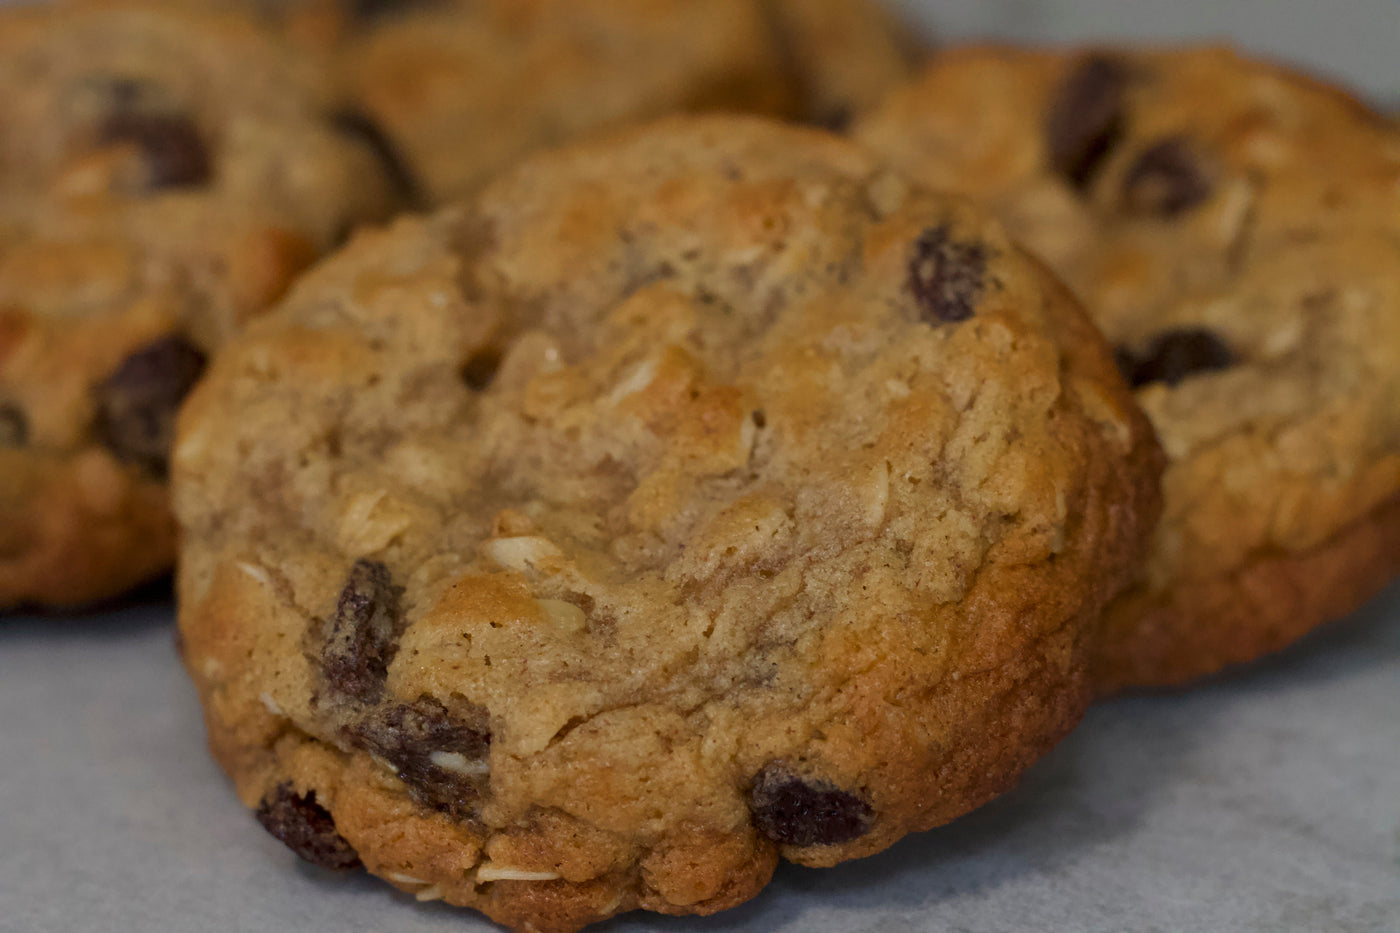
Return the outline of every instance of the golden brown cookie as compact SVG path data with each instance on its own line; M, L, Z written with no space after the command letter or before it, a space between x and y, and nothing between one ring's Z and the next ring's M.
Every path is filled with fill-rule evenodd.
M1156 511L1159 454L1101 338L1059 284L972 205L918 191L842 139L750 118L679 119L529 161L462 206L361 238L302 280L284 304L228 347L183 412L175 458L176 507L185 532L179 588L186 663L202 694L213 751L264 825L309 860L336 867L360 863L405 891L475 908L516 929L564 931L629 910L709 914L754 896L781 857L817 867L880 851L907 833L946 822L1002 792L1077 721L1089 699L1082 634L1140 561Z
M294 275L359 221L383 215L397 200L391 170L383 161L383 141L363 117L338 107L327 89L278 44L236 16L193 16L122 3L3 11L0 15L0 358L0 609L28 602L68 605L109 597L170 568L174 534L163 482L175 408L201 372L209 350L279 296Z
M885 96L913 74L915 66L926 51L925 38L886 9L879 0L762 0L780 56L784 60L795 95L793 117L832 129L845 128L858 115L880 103Z
M322 2L300 3L301 13L288 27L303 35L323 35L328 4L343 11L337 56L347 87L405 152L433 202L467 195L524 155L597 131L673 112L722 109L786 115L829 123L844 121L908 75L916 42L873 0L489 0L354 4Z
M1120 360L1172 461L1165 478L1165 513L1143 581L1111 609L1095 676L1102 690L1182 682L1281 647L1328 620L1349 612L1400 572L1400 134L1342 90L1223 49L1038 51L970 47L948 52L857 129L861 141L930 185L968 193L992 206L1020 238L1066 278L1119 349Z

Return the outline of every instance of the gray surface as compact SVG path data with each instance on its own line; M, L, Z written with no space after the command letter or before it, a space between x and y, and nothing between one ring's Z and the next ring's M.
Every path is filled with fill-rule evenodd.
M1226 40L1258 53L1287 60L1336 77L1382 101L1400 105L1400 0L891 0L897 6L926 23L948 41L993 36L1009 39L1063 42L1080 42L1104 39L1146 39L1163 41Z
M766 893L750 905L709 920L622 919L604 928L612 933L666 930L839 933L1064 931L1068 933L1172 933L1176 931L1400 933L1400 587L1367 610L1264 665L1188 694L1141 697L1104 704L1012 794L950 827L907 840L881 856L822 872L783 867ZM194 693L173 659L168 607L145 607L87 619L0 618L0 931L7 933L130 933L147 930L366 933L493 930L476 916L416 903L365 877L336 878L300 865L243 813L206 753ZM1135 34L1169 37L1235 35L1248 47L1309 62L1400 101L1400 0L1180 0L1169 4L1116 0L903 0L936 11L945 38L992 34L1057 39Z
M1275 659L1191 693L1124 699L1103 705L1011 795L948 827L904 841L883 855L822 872L783 866L768 890L750 905L709 920L666 920L638 914L602 928L613 933L665 930L830 933L1081 931L1088 933L1164 933L1168 931L1376 933L1400 932L1400 586L1366 610ZM0 618L0 930L16 933L371 931L482 931L494 929L475 915L414 902L363 876L340 878L301 865L243 812L206 754L196 700L173 655L169 608L156 606L88 620Z

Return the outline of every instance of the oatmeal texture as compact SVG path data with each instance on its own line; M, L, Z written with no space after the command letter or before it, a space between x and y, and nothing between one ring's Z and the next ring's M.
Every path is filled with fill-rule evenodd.
M1386 121L1338 89L1222 48L1090 49L1050 52L991 47L950 50L858 127L861 142L929 185L970 195L993 208L1013 232L1067 280L1117 347L1119 361L1169 456L1164 511L1144 577L1108 614L1095 674L1100 690L1181 683L1282 647L1319 625L1353 610L1400 572L1400 135Z
M199 16L120 2L0 11L0 231L0 610L22 603L75 604L111 597L170 568L175 544L165 481L175 411L218 343L281 295L294 275L361 221L382 217L400 199L380 154L342 124L348 113L292 53L236 15Z
M1159 454L1107 347L1062 287L974 206L919 191L840 138L754 119L678 119L531 160L464 205L360 237L315 270L218 358L182 413L174 463L177 510L185 533L179 589L185 662L202 694L212 749L242 796L304 857L349 862L321 815L369 871L418 896L473 907L518 930L568 931L625 910L710 914L756 895L781 857L819 867L882 850L907 833L946 822L1000 793L1076 723L1089 699L1083 636L1104 603L1129 577L1155 520Z

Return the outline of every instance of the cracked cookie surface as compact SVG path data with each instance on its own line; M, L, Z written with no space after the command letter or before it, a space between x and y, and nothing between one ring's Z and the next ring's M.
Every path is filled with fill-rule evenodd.
M711 914L755 895L781 857L818 867L879 851L907 833L946 822L1003 791L1077 721L1088 701L1081 634L1141 557L1156 510L1159 455L1105 344L1061 286L972 205L919 192L840 138L750 118L679 119L529 161L462 206L361 237L299 282L283 305L227 347L183 411L174 461L177 511L184 531L179 589L185 661L202 694L212 749L249 807L300 854L326 865L352 860L416 896L472 907L518 929L569 930L626 910Z
M1128 686L1179 683L1282 647L1328 619L1348 613L1400 571L1400 134L1344 92L1224 49L1035 51L972 47L948 52L857 129L860 140L927 184L968 194L995 208L1012 232L1068 280L1112 341L1171 460L1165 479L1165 511L1144 580L1111 608L1095 677L1105 693Z
M380 217L398 200L381 157L317 78L300 67L283 47L237 16L195 16L121 2L0 11L0 229L0 609L27 603L70 605L108 598L169 569L175 544L164 479L175 410L199 376L210 350L280 294L294 275L358 221Z

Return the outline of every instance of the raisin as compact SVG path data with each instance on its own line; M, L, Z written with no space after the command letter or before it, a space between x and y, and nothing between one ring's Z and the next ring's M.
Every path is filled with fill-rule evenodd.
M1170 218L1191 210L1209 199L1213 190L1210 181L1188 141L1182 137L1173 137L1158 142L1139 156L1125 175L1123 191L1125 204L1130 212Z
M127 357L112 375L95 388L94 429L99 439L118 459L138 464L158 479L166 477L175 418L180 405L201 376L206 362L205 354L183 336L171 335L149 344Z
M461 377L468 387L475 391L483 391L491 385L502 361L502 353L497 349L490 346L474 353L461 368Z
M21 447L27 444L29 436L29 425L23 409L16 404L0 402L0 448L14 448Z
M1126 382L1132 385L1134 381L1138 364L1137 356L1130 348L1123 346L1118 346L1113 349L1114 363Z
M396 654L404 626L401 604L402 588L394 585L388 568L380 562L360 558L352 567L338 599L335 613L326 624L321 655L322 672L326 684L334 693L365 703L377 702L382 695L389 665Z
M860 796L840 789L828 782L797 777L783 764L774 763L765 767L757 777L749 795L749 803L758 832L780 844L801 847L846 843L860 837L870 830L874 821L874 810Z
M959 322L971 318L986 288L989 251L983 244L954 241L947 224L926 230L914 244L914 257L910 260L907 284L919 307L921 320L930 324Z
M346 870L360 867L361 861L357 853L337 831L331 814L318 804L314 789L305 795L298 794L291 783L282 783L260 802L255 817L267 831L307 862L332 870Z
M398 149L376 122L363 112L356 109L346 108L333 112L329 117L331 125L338 133L358 143L370 152L381 167L398 197L408 206L417 206L423 204L420 186Z
M1194 328L1169 331L1157 337L1142 355L1136 354L1129 350L1121 348L1115 353L1120 369L1132 387L1139 388L1156 382L1174 386L1194 375L1226 369L1235 364L1237 358L1229 346L1209 330Z
M1095 55L1085 59L1071 74L1061 87L1050 108L1047 125L1050 158L1053 168L1081 190L1087 187L1102 163L1123 134L1128 71L1123 64L1110 58Z
M474 803L482 796L487 774L486 764L491 741L487 713L479 707L466 704L454 714L435 698L424 696L412 703L393 706L377 711L350 730L356 742L391 765L416 799L434 809L459 817L472 816Z
M146 170L145 189L149 191L206 185L212 177L212 164L208 149L191 119L187 116L147 113L132 109L121 108L112 113L102 124L98 133L98 140L102 145L131 144L140 152Z

